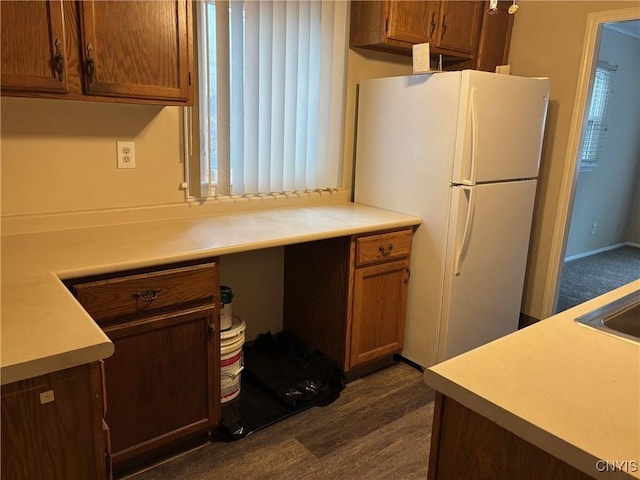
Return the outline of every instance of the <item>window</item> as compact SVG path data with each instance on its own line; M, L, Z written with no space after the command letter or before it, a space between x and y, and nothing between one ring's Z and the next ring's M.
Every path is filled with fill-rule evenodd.
M204 196L250 195L338 188L342 186L343 130L347 24L347 2L339 1L214 1L198 2L198 33L201 178Z
M601 155L605 134L607 130L608 105L612 90L615 72L618 67L602 63L599 63L596 69L589 107L587 121L584 128L582 147L579 170L581 172L586 172L591 171L598 166Z

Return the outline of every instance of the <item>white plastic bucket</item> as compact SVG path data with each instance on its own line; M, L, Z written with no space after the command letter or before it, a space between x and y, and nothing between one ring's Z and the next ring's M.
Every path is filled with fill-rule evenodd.
M220 333L221 357L220 363L221 371L221 402L224 403L236 398L240 393L241 383L241 373L244 365L242 349L245 339L245 333L246 325L243 319L237 316L233 316L231 328L226 331Z
M232 304L233 292L231 288L227 286L222 285L220 288L220 296L221 300L220 305L220 327L221 331L229 330L232 326L233 321L232 308Z

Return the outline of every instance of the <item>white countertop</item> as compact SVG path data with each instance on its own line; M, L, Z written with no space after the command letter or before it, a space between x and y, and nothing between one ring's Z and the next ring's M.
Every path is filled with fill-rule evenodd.
M640 288L640 281L637 281L464 354L425 370L425 381L438 391L493 421L522 438L595 478L640 478L640 345L576 323L574 318ZM601 473L595 469L598 459L612 462L636 461L637 469L626 467L629 472Z
M419 225L420 218L350 203L335 205L287 208L205 217L175 219L16 235L2 236L1 330L0 381L5 384L109 357L113 352L113 345L78 303L60 280L76 277L240 252L387 229Z

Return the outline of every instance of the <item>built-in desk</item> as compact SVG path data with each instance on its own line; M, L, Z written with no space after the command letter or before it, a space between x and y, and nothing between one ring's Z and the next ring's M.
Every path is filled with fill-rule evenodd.
M2 385L106 358L113 354L113 344L79 304L61 280L228 254L413 226L421 222L420 218L350 203L337 205L285 208L207 217L169 219L156 221L6 236L2 236L2 300L0 376Z
M153 457L165 449L206 433L217 425L220 415L218 322L216 301L219 282L217 259L226 255L285 246L285 317L282 323L328 352L344 370L401 350L412 230L422 221L418 218L351 203L285 208L227 215L172 219L2 236L2 334L0 374L2 382L3 434L12 440L3 443L2 458L20 458L20 462L2 462L2 474L16 479L47 478L109 478L111 459L116 473ZM124 319L138 307L127 289L100 298L105 281L112 282L111 290L138 283L149 274L176 305L174 311L167 313L164 297L155 304L159 313L153 317L136 317L129 323L119 323L112 309ZM193 383L202 387L190 401L174 393L185 385L169 388L166 381L145 383L147 371L166 371L173 380L197 376ZM390 307L375 315L358 313L370 311L364 291L373 291L379 307L381 294ZM90 316L73 295L80 287L89 294ZM138 420L147 412L147 431L126 422L132 411ZM368 334L366 329L379 330L371 321L385 324L386 336ZM195 414L173 419L168 413L186 410ZM126 377L140 388L121 388ZM176 269L176 265L199 265L207 258L208 265ZM317 303L299 303L300 298L314 299ZM300 321L300 313L308 315L311 321ZM33 438L38 439L38 449L31 448ZM119 346L116 356L110 337ZM204 299L196 307L190 299ZM318 295L318 286L323 285L324 295ZM132 271L156 272L132 275ZM316 331L325 332L320 342ZM98 307L90 302L99 297Z

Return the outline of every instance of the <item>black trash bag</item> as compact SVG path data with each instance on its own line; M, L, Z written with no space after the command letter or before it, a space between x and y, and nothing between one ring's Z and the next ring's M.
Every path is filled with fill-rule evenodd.
M281 420L314 406L325 406L337 399L345 383L344 375L334 362L318 351L303 342L290 332L284 332L275 336L269 332L260 335L252 345L244 347L244 368L241 379L241 390L238 397L222 405L222 419L220 431L223 440L238 440Z
M269 332L259 335L253 345L244 349L244 373L251 376L266 389L271 392L286 405L293 409L303 407L309 403L316 405L326 405L337 399L344 385L344 375L337 367L334 361L302 341L290 332L286 331L274 336Z

